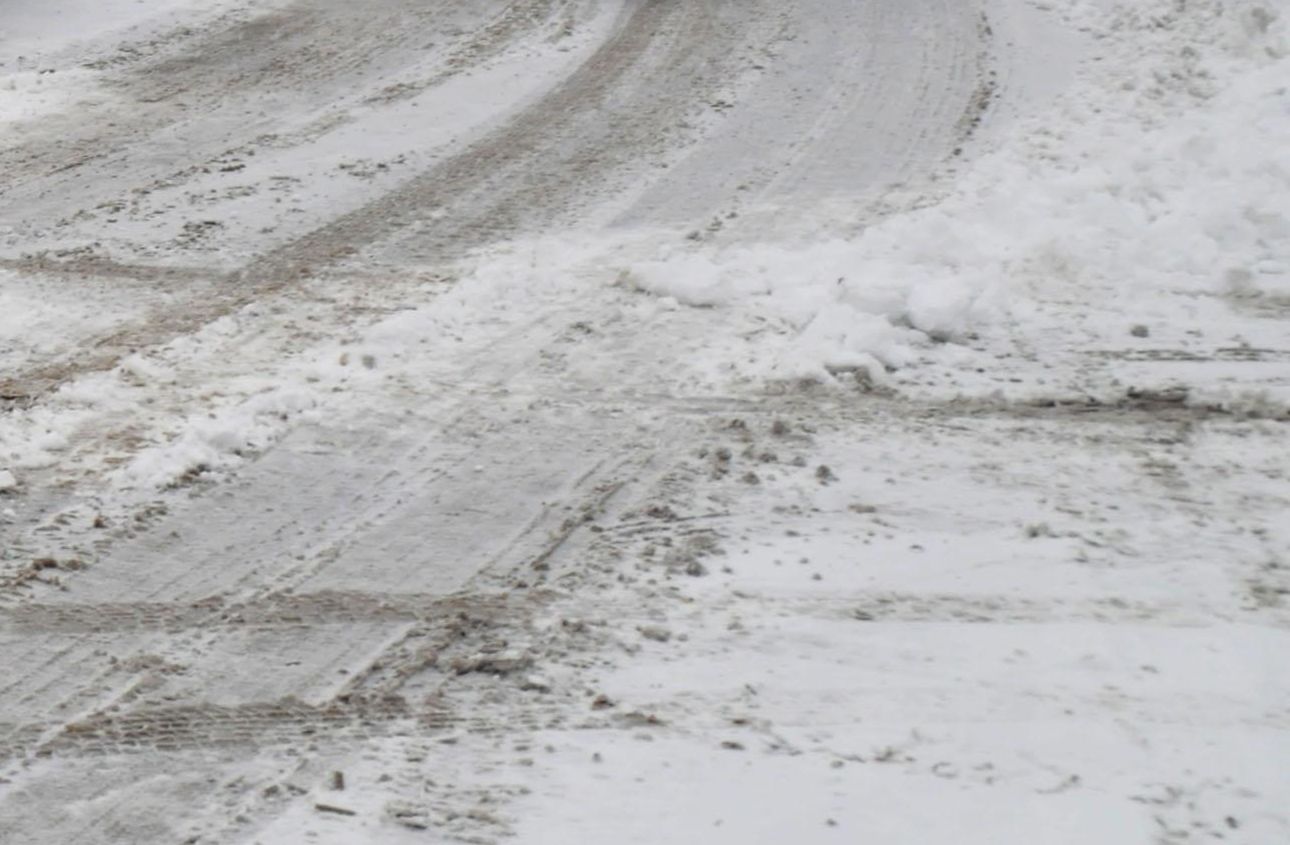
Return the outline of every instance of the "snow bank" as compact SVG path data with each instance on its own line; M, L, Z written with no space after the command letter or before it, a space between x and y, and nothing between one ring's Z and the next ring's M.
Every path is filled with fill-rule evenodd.
M1073 21L1102 39L1102 59L1084 72L1081 81L1051 112L1020 124L998 149L980 159L943 203L880 220L851 241L832 241L811 247L737 246L719 252L688 249L634 268L639 287L686 304L754 312L780 321L796 336L789 347L766 347L757 362L763 376L819 376L876 362L891 370L919 360L936 341L964 341L977 332L1027 331L1027 301L1062 299L1132 311L1146 301L1158 310L1165 299L1185 313L1196 296L1275 299L1290 295L1290 54L1285 17L1256 2L1154 3L1081 10Z

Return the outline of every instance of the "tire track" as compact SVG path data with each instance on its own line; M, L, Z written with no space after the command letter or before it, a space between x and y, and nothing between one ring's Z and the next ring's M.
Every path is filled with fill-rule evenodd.
M584 553L594 538L617 539L611 524L596 524L598 512L622 488L621 467L631 462L633 474L706 475L707 467L680 457L702 425L674 413L682 405L700 416L743 404L727 398L680 400L615 423L619 412L582 395L563 407L508 395L507 385L558 384L563 374L526 359L551 344L522 328L493 348L457 356L453 361L495 394L462 384L445 400L416 395L422 413L391 437L380 430L390 421L347 415L325 459L308 441L280 444L227 487L128 537L88 570L67 576L65 595L37 584L41 603L21 602L0 613L0 622L25 652L11 662L18 691L0 754L42 768L23 778L41 788L63 787L56 762L103 756L222 752L249 765L287 758L320 761L328 748L392 735L457 730L481 732L559 726L569 707L514 706L523 680L498 680L526 668L524 647L530 637L585 637L579 645L561 641L540 654L582 661L578 648L600 635L581 622L534 625L538 611L552 612L545 584L575 584L586 567L606 574L613 566ZM221 276L161 315L106 338L95 349L0 385L1 392L31 403L86 370L112 367L126 351L180 337L250 302L291 294L299 281L347 270L353 264L435 264L498 240L563 223L631 195L715 121L712 104L748 69L742 50L782 37L785 15L798 6L761 0L644 0L628 5L612 36L567 78L494 131L378 199ZM513 3L517 16L499 20L471 61L555 15L557 3ZM51 830L89 836L88 819L69 819ZM561 691L585 714L584 684ZM257 64L239 84L252 88L269 72ZM689 528L676 528L678 547L689 549ZM485 460L507 467L491 483ZM185 95L160 87L158 104ZM261 817L280 808L265 804L247 815ZM479 691L490 707L471 707ZM230 838L246 833L227 821ZM61 721L42 714L77 713Z
M111 160L118 166L151 168L154 178L161 178L168 160L143 144L169 128L187 125L184 156L214 158L216 145L235 146L224 133L210 135L214 116L240 114L223 127L247 140L272 129L284 115L265 115L255 102L270 94L292 114L332 105L338 92L371 84L373 78L421 59L424 43L438 32L434 21L456 5L448 1L379 0L358 6L333 0L320 2L298 2L242 20L222 20L203 34L186 37L176 49L164 50L146 61L117 70L106 68L105 87L119 99L97 107L96 120L85 120L85 114L52 117L23 130L32 139L0 152L0 166L7 172L0 199L28 185L57 200L74 197L91 185L83 173L73 173L93 161ZM246 112L261 113L248 122Z
M464 599L453 595L328 591L308 594L276 594L252 601L226 603L219 599L188 604L159 602L84 604L30 603L0 612L0 625L15 633L64 634L120 634L130 632L173 633L196 629L207 631L239 627L305 629L315 626L369 623L426 623L460 611ZM962 595L882 594L845 596L816 603L804 600L803 607L817 608L822 615L849 616L861 621L939 621L947 618L965 622L1012 621L1032 623L1093 620L1107 624L1176 619L1176 624L1193 624L1191 620L1214 617L1219 612L1207 607L1131 604L1115 599L1093 599L1083 603L1015 599L1006 595ZM687 537L675 524L653 523L646 530L637 526L614 526L604 530L605 537Z
M277 294L303 279L345 263L367 248L433 216L435 223L401 244L421 264L448 260L497 239L565 217L588 200L588 188L646 157L665 155L678 141L673 132L659 129L675 125L726 78L731 47L745 34L722 24L733 18L757 20L752 11L736 17L726 0L690 4L681 0L657 0L635 6L620 30L561 85L492 134L370 204L263 255L226 277L215 279L204 294L143 323L123 328L74 358L47 363L0 381L0 393L12 405L30 405L81 373L111 369L127 351L156 345L190 332L249 303Z
M357 674L365 694L394 691L426 665L421 655L427 643L440 642L435 653L463 643L459 620L465 614L494 621L483 628L492 631L527 618L522 609L548 599L539 587L510 596L489 594L486 589L507 588L511 574L545 558L585 523L551 504L512 497L494 504L498 532L481 531L479 511L458 512L458 502L479 500L474 473L427 481L445 454L394 440L403 473L388 473L378 446L361 449L380 466L360 485L363 508L348 502L336 520L317 521L317 513L348 499L343 484L353 481L344 464L335 467L320 495L275 514L275 487L256 496L239 493L227 524L243 524L241 543L218 542L185 554L164 526L84 573L97 584L87 584L73 572L62 586L79 593L156 596L152 601L17 603L0 614L0 627L18 650L0 697L12 695L16 709L74 712L124 704L116 661L104 669L103 652L150 655L197 650L195 678L244 641L316 642L326 627L353 626L350 638L362 648L380 645ZM618 488L600 478L621 469L598 461L558 499L580 516L591 512ZM549 461L530 470L546 489L565 487ZM357 580L391 592L377 594L325 587ZM415 592L417 582L445 584L458 578L457 592ZM295 554L301 536L325 527L324 537L304 542L318 554ZM449 449L445 456L452 464L478 459ZM183 531L194 515L175 514L173 525ZM505 432L489 451L505 451ZM433 551L426 548L426 531L434 533ZM218 516L221 502L206 502ZM533 484L511 476L521 489ZM403 628L409 633L382 644Z
M226 627L291 628L365 622L425 622L453 612L463 603L459 596L425 593L364 593L349 591L325 591L306 594L274 594L251 601L227 601L222 597L190 603L163 602L55 603L26 603L0 612L0 624L15 632L50 634L117 634L135 631L170 633L193 629L209 630Z
M475 674L502 676L510 672L500 657L479 657L496 651L498 640L529 626L536 612L557 598L557 593L537 588L509 593L465 592L448 596L393 596L384 599L341 596L281 597L296 628L356 621L418 621L406 634L372 657L368 665L325 702L312 704L292 698L235 705L196 704L170 705L149 700L133 701L139 694L128 692L104 708L69 721L0 726L0 763L13 758L40 758L119 753L213 750L228 746L250 746L260 750L273 745L289 745L325 736L331 741L358 740L399 732L511 730L488 716L454 707L450 688L455 678ZM258 620L255 613L269 608L250 605L231 610L222 620L183 619L184 624L238 620L236 624L261 625L281 621L280 607ZM559 722L556 708L534 710L532 726ZM136 620L153 611L168 633L175 616L149 605ZM415 676L428 676L418 686L418 705L410 704L405 687ZM99 614L95 630L102 633L110 620ZM53 626L59 627L58 609L50 608ZM197 615L214 607L189 607ZM60 621L77 621L75 614Z

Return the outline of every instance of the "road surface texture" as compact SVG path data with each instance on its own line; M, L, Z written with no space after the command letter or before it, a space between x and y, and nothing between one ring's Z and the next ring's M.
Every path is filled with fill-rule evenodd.
M722 379L712 343L783 333L765 320L655 295L628 268L667 249L731 249L776 238L851 237L883 221L935 205L1001 136L1064 92L1097 44L1053 11L1019 0L260 0L49 5L12 0L0 12L4 69L35 94L0 127L0 273L28 316L3 339L0 402L9 421L0 492L0 843L569 842L961 842L1107 842L1286 841L1288 681L1263 672L1288 646L1285 414L1243 414L1166 390L1095 391L1134 367L1225 366L1262 385L1289 354L1268 343L1202 353L1071 347L1055 372L1016 369L1041 353L1019 337L988 374L1002 385L1049 377L1067 399L1018 401L988 389L958 396L874 384L862 367L832 367L836 382ZM1261 299L1246 316L1283 337L1284 302Z

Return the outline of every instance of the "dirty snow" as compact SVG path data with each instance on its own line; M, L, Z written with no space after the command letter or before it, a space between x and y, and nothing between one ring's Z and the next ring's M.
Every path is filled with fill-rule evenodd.
M705 228L659 220L526 231L439 262L407 260L408 244L333 265L9 407L0 418L0 643L10 662L0 704L0 841L385 842L537 842L1278 843L1290 837L1290 685L1286 675L1290 549L1290 328L1290 20L1266 4L1104 1L1026 6L1084 49L1074 79L1025 98L993 90L985 127L926 179L848 204L835 191ZM335 174L349 146L419 169L554 87L627 19L622 4L602 3L539 24L507 52L297 145L267 152L235 178L289 174L303 185L299 221L278 224L273 196L237 199L243 217L214 235L208 285L242 259L400 187L403 173ZM92 261L61 277L15 261L0 270L0 350L10 371L54 360L150 316L147 284L95 281ZM0 67L0 122L36 125L53 111L72 115L92 83ZM184 220L163 188L127 247ZM180 2L155 3L130 26L186 15ZM758 81L748 69L721 90L755 98ZM785 46L773 37L748 62L771 62ZM218 170L182 187L226 185ZM631 190L602 202L617 214Z

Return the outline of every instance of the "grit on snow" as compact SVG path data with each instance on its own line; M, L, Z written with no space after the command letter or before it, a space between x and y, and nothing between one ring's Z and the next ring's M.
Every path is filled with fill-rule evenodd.
M0 21L0 845L63 843L1165 843L1290 841L1290 262L1290 11L1268 0L372 0L7 1Z

